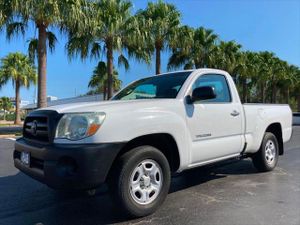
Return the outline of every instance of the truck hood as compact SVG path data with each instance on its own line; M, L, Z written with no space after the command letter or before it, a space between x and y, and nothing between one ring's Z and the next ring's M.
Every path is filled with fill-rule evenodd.
M68 113L89 112L105 112L117 110L129 110L147 108L151 107L151 108L163 106L175 101L178 102L178 99L142 99L140 100L118 100L98 102L87 102L67 104L60 105L39 109L40 110L53 110L58 112L59 113Z

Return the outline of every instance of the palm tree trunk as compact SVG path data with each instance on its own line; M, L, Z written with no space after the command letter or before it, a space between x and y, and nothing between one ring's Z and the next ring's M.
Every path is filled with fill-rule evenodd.
M272 88L272 89L271 93L272 91L271 96L271 103L276 103L277 98L276 100L277 95L276 84L275 82L271 82L273 83Z
M113 50L112 41L108 41L106 45L107 49L107 71L108 75L107 86L107 99L110 99L113 95Z
M161 51L160 47L157 46L155 52L156 50L156 75L161 74Z
M242 78L242 102L245 103L247 102L247 86L246 79L244 78Z
M38 71L38 101L37 106L38 108L42 108L47 107L47 103L46 76L47 53L46 43L47 37L46 26L43 24L39 24L41 25L38 25Z
M297 97L297 111L300 112L300 93Z
M20 111L20 82L17 80L15 83L15 100L16 104L15 113L15 119L14 124L21 124Z
M103 89L103 100L108 100L106 99L107 93L107 86L108 85L104 84ZM105 81L104 83L106 83Z
M282 90L282 98L280 102L284 104L289 104L289 94L290 96L289 92L289 88L287 87L283 87Z
M260 90L261 94L260 92L261 96L261 103L264 103L265 101L265 90L264 85L265 84L261 83L261 92Z

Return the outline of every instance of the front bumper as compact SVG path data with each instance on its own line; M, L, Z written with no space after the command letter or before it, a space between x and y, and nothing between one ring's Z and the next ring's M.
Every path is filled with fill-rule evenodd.
M29 142L22 138L15 141L14 162L16 168L35 179L55 189L90 189L95 188L104 182L115 158L125 143L113 143L91 144L55 144L45 145ZM28 152L30 155L30 165L23 164L20 159L21 152Z

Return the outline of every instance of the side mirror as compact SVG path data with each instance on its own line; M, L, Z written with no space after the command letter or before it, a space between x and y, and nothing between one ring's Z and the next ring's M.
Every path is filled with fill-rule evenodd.
M192 96L190 96L188 102L191 103L192 103L196 101L200 101L212 99L216 98L216 94L213 87L209 86L202 86L204 87L199 87L194 89L192 93Z

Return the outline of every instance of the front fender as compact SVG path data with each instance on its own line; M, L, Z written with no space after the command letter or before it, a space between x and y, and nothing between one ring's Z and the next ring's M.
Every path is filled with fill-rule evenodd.
M125 103L108 107L102 110L107 114L105 120L95 135L84 139L72 142L72 144L103 143L121 143L128 142L138 137L151 134L164 133L171 135L177 143L180 159L180 171L182 167L186 167L190 161L190 141L188 138L188 131L185 118L186 118L186 114L183 102L176 99L164 99L154 101ZM55 141L58 143L63 143L67 144L72 141L67 140L61 139Z
M190 158L189 150L190 148L189 143L187 137L187 129L185 120L184 115L184 110L180 111L176 110L172 111L159 108L153 109L145 109L133 111L128 111L121 113L112 114L108 115L105 122L101 128L101 131L97 135L93 137L95 142L101 142L99 143L108 142L127 142L141 136L147 135L151 134L162 133L170 134L175 140L179 151L180 161L180 167L188 165Z

